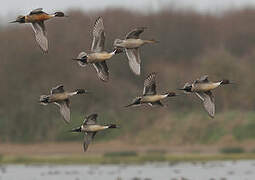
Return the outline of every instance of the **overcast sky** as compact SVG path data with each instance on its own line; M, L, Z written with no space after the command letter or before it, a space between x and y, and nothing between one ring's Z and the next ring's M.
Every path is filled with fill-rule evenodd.
M211 12L215 11L217 12L221 11L225 9L234 8L248 7L255 6L255 0L1 0L0 11L0 16L8 16L13 17L13 13L16 18L16 14L25 14L31 10L35 8L42 7L47 12L51 12L57 10L65 10L71 8L79 8L84 10L84 11L88 10L101 9L112 7L122 7L134 10L135 9L142 11L156 11L167 4L174 7L183 8L191 8L195 9L199 11L206 12L210 11Z

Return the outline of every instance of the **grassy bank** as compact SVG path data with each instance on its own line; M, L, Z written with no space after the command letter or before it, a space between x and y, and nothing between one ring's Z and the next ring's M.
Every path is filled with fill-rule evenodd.
M60 164L64 165L73 164L141 164L151 162L167 162L171 163L186 162L202 162L220 160L248 160L255 159L255 154L251 153L243 153L241 154L222 154L208 155L190 154L180 155L174 154L176 155L170 154L142 154L130 155L110 156L106 156L102 155L98 156L97 155L83 156L79 155L75 156L41 156L43 157L35 156L1 156L0 164Z

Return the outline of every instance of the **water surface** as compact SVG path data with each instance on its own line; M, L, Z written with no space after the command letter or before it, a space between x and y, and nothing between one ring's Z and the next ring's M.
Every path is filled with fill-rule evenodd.
M204 163L179 163L175 164L167 163L156 163L140 165L33 165L29 166L21 165L6 165L0 167L0 180L178 180L182 178L190 180L255 180L255 161L241 160L243 161L216 161Z

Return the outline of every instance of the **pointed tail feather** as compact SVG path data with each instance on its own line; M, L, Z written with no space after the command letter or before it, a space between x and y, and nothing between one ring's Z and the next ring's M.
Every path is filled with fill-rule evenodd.
M108 128L120 128L115 124L110 124L109 126L108 124Z

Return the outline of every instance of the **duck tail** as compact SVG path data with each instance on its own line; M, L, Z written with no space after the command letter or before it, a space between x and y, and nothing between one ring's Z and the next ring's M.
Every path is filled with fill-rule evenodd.
M48 105L50 103L49 100L49 96L47 95L41 95L39 101L40 104L44 105Z

